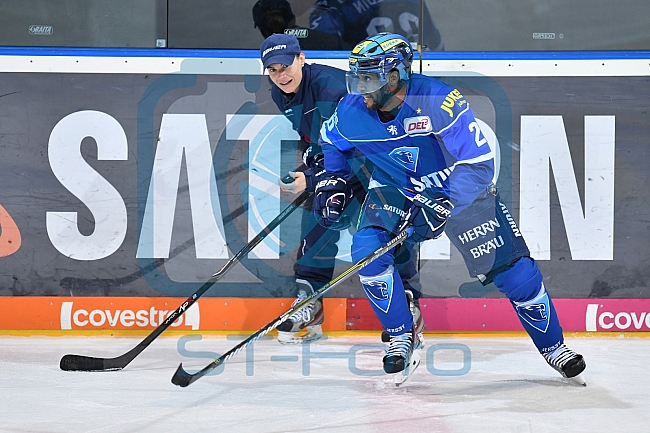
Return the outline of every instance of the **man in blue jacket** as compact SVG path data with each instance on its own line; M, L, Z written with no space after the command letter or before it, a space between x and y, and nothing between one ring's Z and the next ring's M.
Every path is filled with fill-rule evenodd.
M261 59L272 83L272 98L279 109L290 121L300 136L299 149L306 169L289 173L293 179L288 183L280 182L283 190L298 193L306 189L313 192L317 181L324 172L323 157L318 141L321 124L331 116L341 98L347 94L345 78L345 71L324 65L308 64L296 37L285 34L273 34L264 41L260 49ZM354 169L346 188L348 196L356 197L346 209L345 219L335 224L318 224L308 211L303 215L302 230L304 237L299 248L297 264L294 268L297 288L297 303L332 279L341 231L349 226L358 206L365 195L368 168L363 165L363 161L356 160ZM278 340L282 343L299 343L320 338L322 334L321 325L324 319L323 302L319 299L295 314L278 327ZM423 331L424 325L419 308L420 293L415 260L410 260L399 270L406 289L409 305L413 310L413 315L419 334ZM312 199L305 206L312 208Z

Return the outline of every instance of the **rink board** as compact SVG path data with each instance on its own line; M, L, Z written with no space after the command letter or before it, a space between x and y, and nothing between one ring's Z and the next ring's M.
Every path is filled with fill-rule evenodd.
M0 307L4 313L0 318L0 331L52 331L90 334L108 331L146 331L154 329L185 300L180 298L136 297L0 297ZM292 298L202 298L170 326L170 331L253 331L261 328L291 307ZM428 332L499 332L522 331L521 325L508 300L503 298L421 298L420 305ZM565 332L650 332L650 299L554 299L556 310ZM367 299L359 298L325 298L324 331L369 331L382 329Z
M185 297L194 292L296 198L280 191L276 180L297 165L295 132L272 101L257 51L54 50L0 49L3 102L0 106L3 186L0 196L0 296L145 297ZM484 133L492 131L500 152L498 186L543 273L549 294L557 299L646 298L650 232L645 217L650 201L650 189L639 187L647 177L650 54L646 52L556 53L444 53L429 53L422 66L424 74L442 77L467 97ZM207 293L206 297L281 298L294 297L293 267L301 238L298 228L311 211L300 208L288 218ZM424 243L419 257L424 298L466 297L469 277L459 253L444 238ZM339 298L364 298L359 281L351 278L334 288L329 295ZM346 67L347 53L308 52L309 61ZM350 234L345 232L340 244L336 273L350 266ZM501 296L492 286L489 298Z

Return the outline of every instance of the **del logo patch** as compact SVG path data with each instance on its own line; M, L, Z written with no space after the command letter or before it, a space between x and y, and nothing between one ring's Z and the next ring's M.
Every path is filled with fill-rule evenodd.
M432 131L431 121L429 116L418 116L404 119L404 130L409 134L425 133Z

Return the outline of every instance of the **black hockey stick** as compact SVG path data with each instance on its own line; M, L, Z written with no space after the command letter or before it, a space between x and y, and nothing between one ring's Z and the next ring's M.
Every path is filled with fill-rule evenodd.
M252 240L233 257L216 273L162 322L157 328L135 347L123 355L113 358L102 358L68 354L62 357L60 364L61 369L67 371L109 371L120 370L125 367L149 345L204 294L208 290L228 272L240 259L251 251L270 233L310 196L310 192L304 191Z
M323 286L318 290L297 303L284 313L272 321L238 344L223 355L213 361L204 368L196 373L192 374L185 371L181 363L171 379L172 383L181 387L186 387L205 375L212 370L225 362L245 347L262 337L288 319L288 317L307 306L311 302L321 297L327 292L350 276L402 242L413 233L413 227L409 227L404 230L396 237L369 255L352 266L328 283Z

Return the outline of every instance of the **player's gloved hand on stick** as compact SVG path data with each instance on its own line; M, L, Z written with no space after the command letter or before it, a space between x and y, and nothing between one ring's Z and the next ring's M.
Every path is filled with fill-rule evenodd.
M349 218L341 218L344 209L346 205L352 197L352 193L351 189L348 191L346 180L334 174L329 174L325 173L316 185L315 190L316 195L313 202L313 211L322 226L336 230L342 230L350 226Z
M400 224L399 231L403 230L411 224L415 229L411 239L417 242L421 242L427 239L436 239L441 236L444 231L447 220L451 214L454 205L444 193L428 190L426 190L415 195L412 201L412 206L402 218L402 223Z

